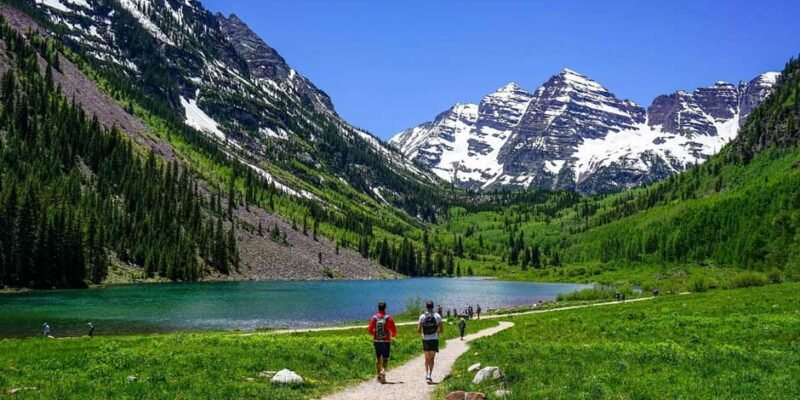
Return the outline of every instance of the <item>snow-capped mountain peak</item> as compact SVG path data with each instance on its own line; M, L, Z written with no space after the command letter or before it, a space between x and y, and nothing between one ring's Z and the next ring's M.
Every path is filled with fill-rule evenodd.
M493 94L510 93L516 92L524 89L516 83L512 81L505 85L497 89Z
M630 100L618 98L600 83L572 69L564 68L531 94L512 82L483 98L477 106L477 119L471 107L467 119L455 108L442 113L433 121L402 132L389 140L395 147L441 177L463 188L480 189L509 186L514 187L566 188L586 193L608 192L659 180L705 160L732 139L751 110L768 95L778 77L778 73L766 73L737 86L723 81L692 91L679 90L672 94L657 96L647 110Z

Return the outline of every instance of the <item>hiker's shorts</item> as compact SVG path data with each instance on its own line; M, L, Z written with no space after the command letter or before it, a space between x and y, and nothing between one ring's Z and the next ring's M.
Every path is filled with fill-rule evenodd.
M439 342L438 338L433 340L423 340L423 351L427 352L431 351L432 352L439 352Z
M391 343L389 342L374 342L376 357L377 358L389 359L390 355Z

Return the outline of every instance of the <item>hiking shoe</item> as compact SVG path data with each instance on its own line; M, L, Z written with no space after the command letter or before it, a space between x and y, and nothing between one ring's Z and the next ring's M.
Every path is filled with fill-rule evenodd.
M386 382L385 373L381 373L378 378L378 381L382 384L386 384Z

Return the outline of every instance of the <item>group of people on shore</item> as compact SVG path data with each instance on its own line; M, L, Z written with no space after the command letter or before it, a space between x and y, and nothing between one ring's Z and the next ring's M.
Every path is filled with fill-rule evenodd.
M51 326L46 322L45 322L42 327L42 336L45 338L52 338L51 331ZM89 321L87 325L87 331L89 339L94 337L95 328L93 322Z
M377 381L382 384L386 383L386 372L393 342L393 338L397 338L397 328L393 319L386 311L386 302L380 302L377 306L377 313L371 317L368 327L368 332L373 338L376 360ZM426 311L421 314L417 321L417 333L421 336L423 353L425 360L425 381L431 385L434 381L432 376L436 355L439 351L439 340L444 331L444 318L442 317L443 309L441 305L435 311L433 301L426 301ZM479 305L474 310L471 305L464 309L464 313L459 315L455 308L453 315L459 319L458 326L461 339L463 342L466 329L466 319L470 319L475 315L480 318L481 309ZM447 308L447 318L450 318L451 310Z
M437 310L440 316L445 316L449 319L451 315L456 318L463 317L467 319L472 319L476 316L479 320L482 310L479 304L474 308L470 305L468 305L459 312L458 307L449 308L445 309L440 305Z

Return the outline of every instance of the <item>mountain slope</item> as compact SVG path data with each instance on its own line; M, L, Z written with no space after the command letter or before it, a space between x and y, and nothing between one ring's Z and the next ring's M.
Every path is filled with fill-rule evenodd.
M753 108L769 94L778 74L767 73L736 86L723 82L690 93L682 91L657 97L646 110L630 101L620 99L597 82L572 70L565 69L531 94L512 84L484 98L479 106L463 103L441 114L433 121L399 133L389 143L442 178L466 189L488 189L501 187L563 189L575 190L582 193L606 193L658 181L703 161L732 139ZM477 109L499 97L506 99L488 113L464 112ZM488 126L497 128L488 134L483 131ZM494 139L489 143L479 139L487 137Z
M329 97L289 65L278 53L259 37L237 16L212 15L197 1L110 0L61 1L36 1L36 6L61 30L67 44L74 49L87 55L96 68L108 70L131 83L134 88L143 92L164 111L182 115L187 124L204 133L231 156L251 165L255 172L293 193L307 197L319 183L320 174L309 174L309 170L318 170L342 179L380 202L375 190L394 193L394 204L406 208L412 215L432 213L415 207L412 201L404 201L408 191L430 184L435 180L367 133L353 127L336 115ZM275 177L279 169L303 181L295 182ZM363 166L369 166L375 173L365 173Z
M566 279L617 284L624 282L645 288L659 287L665 290L701 290L733 282L742 268L770 274L744 273L738 284L760 284L768 280L800 279L800 110L800 62L792 59L778 78L770 95L751 112L739 135L706 162L647 187L605 196L579 196L572 192L550 192L538 190L526 192L486 194L493 201L451 209L451 219L441 227L443 238L457 237L466 256L456 261L464 269L505 278L562 281Z
M201 213L208 213L215 219L224 214L220 226L214 226L215 232L223 232L225 245L238 250L227 254L236 255L240 268L217 268L213 257L184 268L166 268L170 264L161 258L151 260L146 254L157 254L161 257L170 254L152 241L156 236L104 244L105 250L114 255L108 259L109 263L125 269L128 276L160 276L170 279L274 279L377 278L395 275L389 270L379 267L364 254L347 247L352 246L344 233L363 229L338 215L319 212L315 201L299 199L290 192L282 193L278 182L253 174L254 170L203 138L210 138L158 116L160 103L147 101L150 97L131 97L135 92L124 92L130 88L113 89L100 71L87 66L85 59L53 40L50 32L58 29L48 25L47 17L36 14L37 10L18 5L45 23L46 27L40 26L27 15L14 8L0 4L0 13L9 20L12 30L27 33L23 40L35 43L41 54L42 74L47 60L52 66L52 79L64 95L73 99L86 115L97 117L99 123L109 128L114 126L134 141L133 151L146 156L150 150L159 159L170 163L170 170L181 171L193 183ZM287 219L288 209L313 223L313 236L310 228L301 233L294 218ZM2 283L27 286L43 284L41 279L28 280L15 277L0 277ZM16 68L8 62L0 62L0 72ZM199 251L216 239L209 233ZM222 188L234 182L233 191ZM171 232L163 229L152 229L151 232ZM351 228L344 229L337 227L348 223ZM326 235L335 236L337 241L329 240ZM53 286L68 285L63 280ZM221 204L227 204L227 210L223 213ZM110 178L115 181L124 178L117 176ZM69 53L69 57L63 57L62 51ZM335 229L336 235L326 229ZM148 269L157 264L158 269Z

